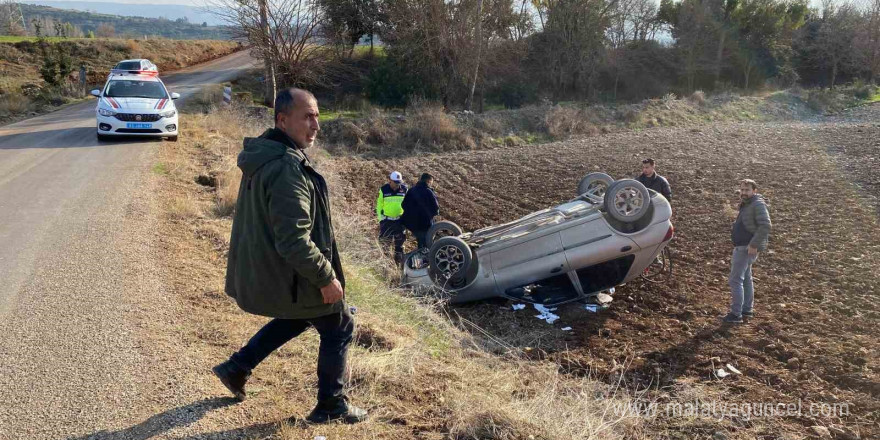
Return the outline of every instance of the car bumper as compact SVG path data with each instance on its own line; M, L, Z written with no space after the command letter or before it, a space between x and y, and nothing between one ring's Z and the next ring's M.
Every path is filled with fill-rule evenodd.
M113 136L151 136L158 137L177 136L179 130L178 117L164 118L154 122L129 122L121 121L112 116L108 117L97 115L97 133L102 135Z

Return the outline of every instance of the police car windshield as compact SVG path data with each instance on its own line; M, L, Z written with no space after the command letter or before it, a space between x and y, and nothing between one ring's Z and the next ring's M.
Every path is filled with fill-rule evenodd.
M161 83L156 81L120 80L114 80L108 85L105 96L109 97L128 98L145 98L160 99L167 98L167 92Z
M130 61L128 62L122 62L118 63L115 69L124 70L140 70L141 68L141 62L139 61Z

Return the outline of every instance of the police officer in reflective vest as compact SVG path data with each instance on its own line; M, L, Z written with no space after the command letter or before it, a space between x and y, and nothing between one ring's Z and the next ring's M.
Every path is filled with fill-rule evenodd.
M403 259L403 244L406 239L405 229L400 219L403 213L402 203L408 188L404 183L401 173L395 171L389 174L389 182L380 188L376 206L376 211L379 222L379 237L380 243L385 249L393 240L394 248L394 259L396 264L401 264Z

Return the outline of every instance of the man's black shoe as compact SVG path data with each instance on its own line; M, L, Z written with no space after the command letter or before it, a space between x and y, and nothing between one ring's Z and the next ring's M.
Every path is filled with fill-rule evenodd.
M722 318L723 322L728 323L738 324L743 322L742 318L740 315L736 315L732 313L728 313L727 315Z
M754 317L754 312L752 311L743 311L742 314L742 318L749 319L755 318Z
M348 424L352 424L361 422L367 419L368 415L366 411L348 403L347 398L345 396L326 400L318 403L314 410L309 414L306 420L312 423L322 424L338 420Z
M229 360L212 368L212 372L218 377L223 384L235 397L238 401L244 401L246 397L245 385L250 374L239 367L233 361Z

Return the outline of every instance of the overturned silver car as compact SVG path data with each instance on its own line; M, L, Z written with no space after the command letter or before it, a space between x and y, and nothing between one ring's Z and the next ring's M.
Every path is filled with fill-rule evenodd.
M581 180L576 198L555 207L538 211L512 222L467 233L452 222L437 222L428 233L428 247L408 254L403 265L402 283L417 288L440 289L448 294L451 302L465 302L497 297L538 304L553 305L593 298L600 292L630 281L644 273L652 264L673 236L670 204L664 197L632 179L615 180L603 173L591 173Z

